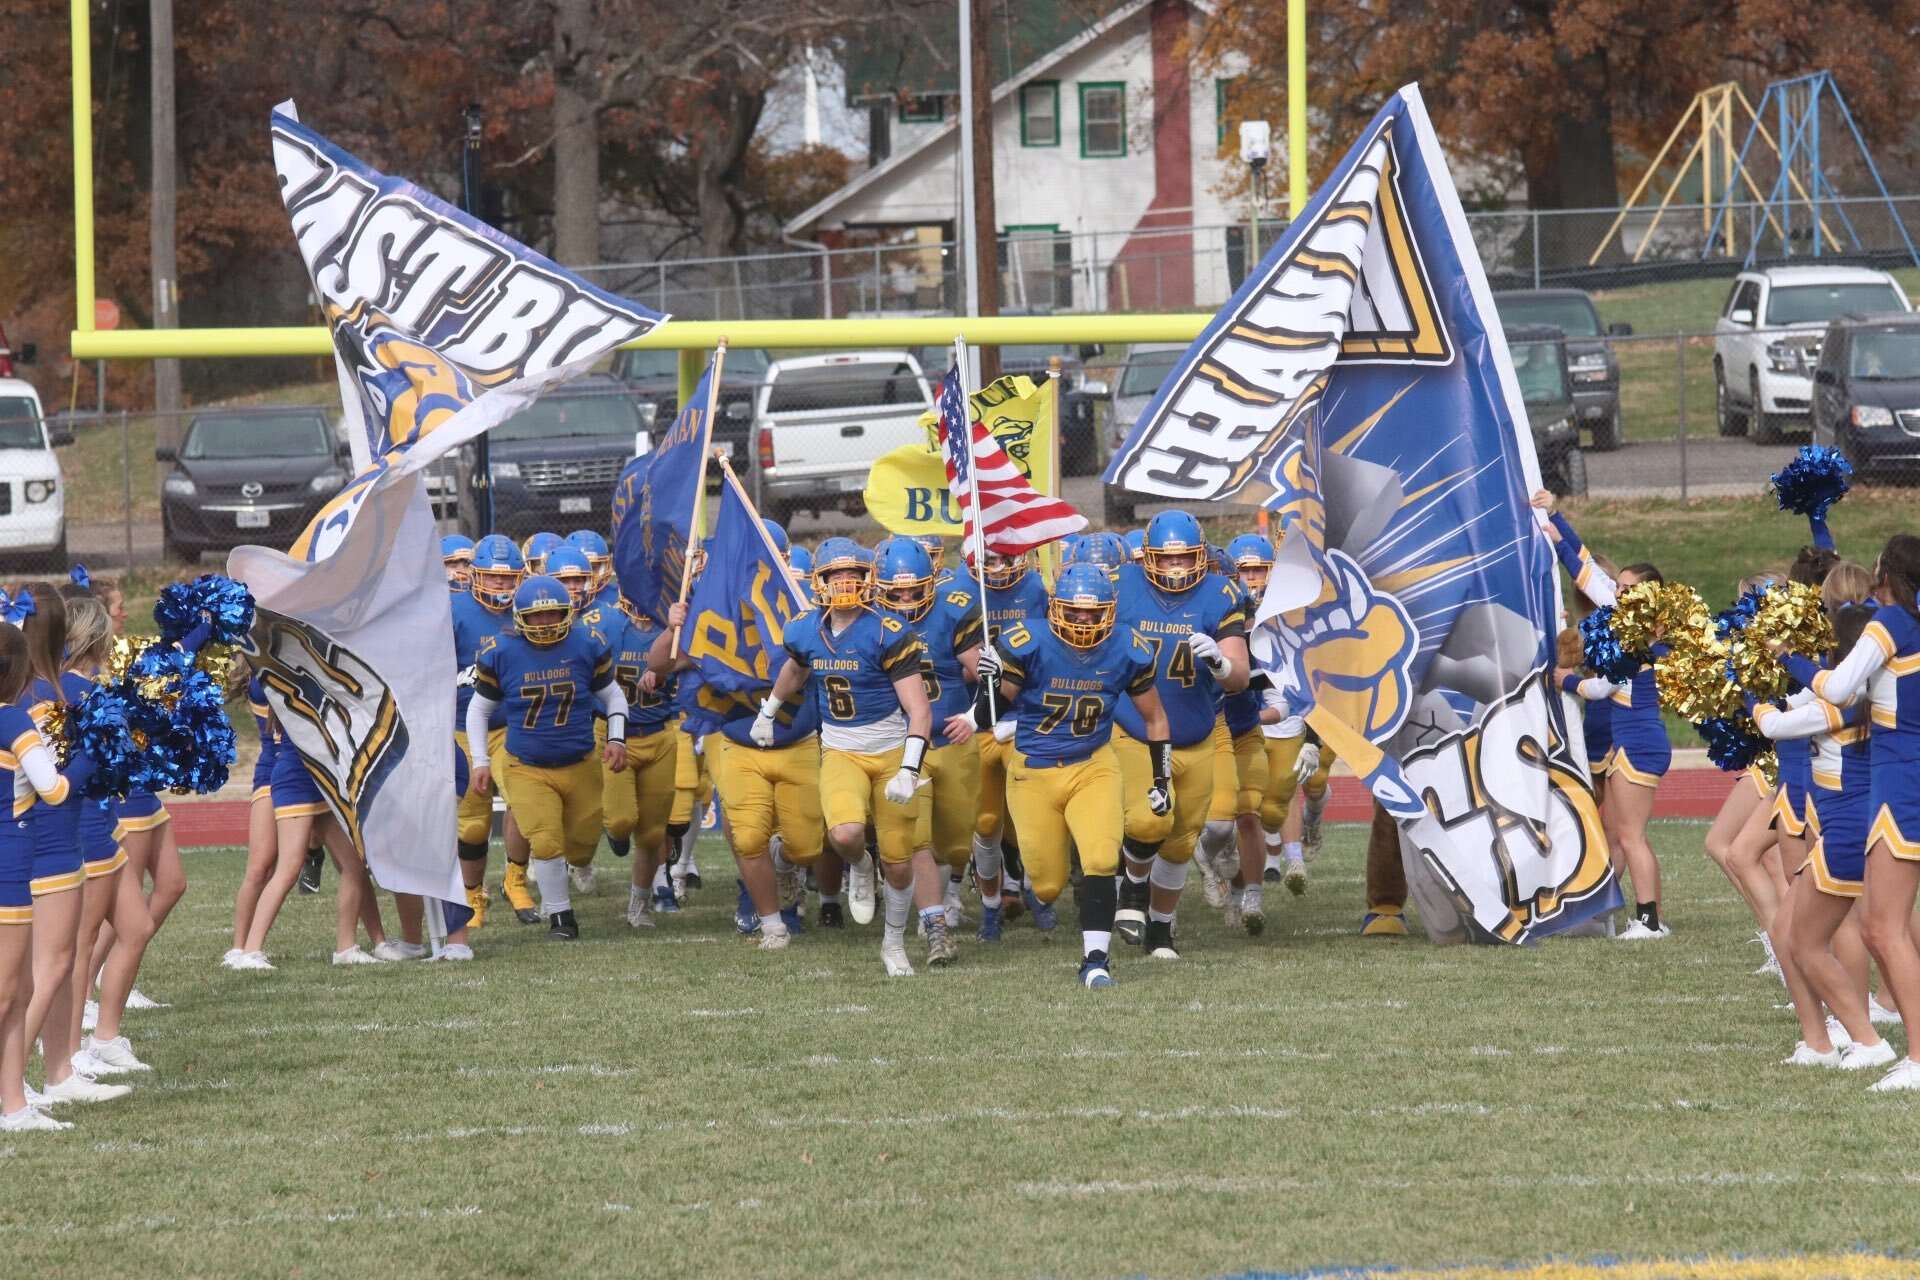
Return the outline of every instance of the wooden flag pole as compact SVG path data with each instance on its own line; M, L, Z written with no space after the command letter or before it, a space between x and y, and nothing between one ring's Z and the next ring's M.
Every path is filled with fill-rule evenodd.
M988 589L984 571L984 528L978 503L976 468L972 447L972 429L968 411L970 400L965 377L966 346L963 338L956 337L953 344L955 376L961 393L962 419L958 429L965 433L961 445L968 459L963 511L971 511L973 561L979 594L983 643L991 646L993 638L988 608ZM997 718L997 681L988 683L989 708Z
M744 487L734 473L726 456L716 453L715 460L722 469L724 481L730 486L753 520L756 531L769 555L777 562L786 563L788 558L779 549L766 528L765 522L754 506ZM813 602L801 596L798 587L793 581L791 572L782 574L790 595L802 613L813 608Z
M724 335L716 343L704 417L701 427L700 462L693 509L688 534L688 543L676 602L684 604L689 596L694 565L699 547L705 535L704 493L713 422L721 383L728 340ZM681 628L675 628L670 647L669 661L678 659L681 648Z

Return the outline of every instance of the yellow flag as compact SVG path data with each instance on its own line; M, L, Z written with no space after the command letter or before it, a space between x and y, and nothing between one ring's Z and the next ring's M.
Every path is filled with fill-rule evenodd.
M863 496L868 512L892 534L959 536L962 531L958 498L949 489L944 459L940 451L937 412L929 411L920 420L928 435L926 443L903 446L884 455L873 464ZM986 424L1016 467L1023 471L1038 493L1051 493L1053 402L1045 386L1037 386L1025 375L999 378L969 397L969 416Z

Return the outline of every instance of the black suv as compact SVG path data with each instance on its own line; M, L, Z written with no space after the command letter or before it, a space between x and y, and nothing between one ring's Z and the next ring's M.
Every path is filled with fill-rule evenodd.
M729 347L723 369L718 412L711 432L714 444L727 450L738 468L749 455L754 402L770 361L767 350ZM611 373L625 384L639 403L652 406L658 431L671 424L679 411L678 350L621 350L616 356ZM718 470L709 473L709 489L718 484Z
M1920 315L1902 313L1843 316L1829 323L1814 372L1811 413L1813 443L1839 448L1863 481L1876 473L1904 481L1920 480Z
M246 543L287 547L318 511L351 479L349 447L330 424L326 410L309 407L259 407L201 412L192 417L180 447L156 447L156 460L174 464L162 481L162 528L167 553L192 562L207 550L224 550Z
M1568 344L1559 328L1543 325L1514 325L1506 327L1505 333L1528 418L1544 485L1557 496L1584 496L1589 491L1586 466L1573 413L1575 402L1570 383L1567 353Z
M575 529L608 530L613 489L627 462L636 456L639 434L654 430L654 417L642 409L620 381L605 375L593 375L561 386L487 432L493 495L492 527L482 528L481 497L473 483L478 451L472 441L461 447L460 524L467 533L501 532L518 541L541 529L563 534Z
M1504 327L1547 325L1559 329L1565 337L1576 423L1590 430L1595 451L1610 451L1624 444L1620 407L1620 380L1618 363L1608 337L1631 336L1632 326L1617 322L1603 329L1593 302L1587 293L1572 288L1498 292L1493 300Z

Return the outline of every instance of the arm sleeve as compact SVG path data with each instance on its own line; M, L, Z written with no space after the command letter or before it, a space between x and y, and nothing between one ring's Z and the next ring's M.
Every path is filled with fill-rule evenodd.
M1755 724L1762 734L1773 740L1803 739L1841 727L1839 713L1823 702L1815 701L1784 711L1769 704L1758 704L1754 709Z
M489 721L499 702L476 690L468 705L465 728L467 736L469 758L473 769L489 768L488 745L487 746Z
M609 678L605 684L597 687L594 692L597 701L607 719L608 741L624 741L627 719L629 710L625 695L618 682Z
M1580 680L1571 691L1586 701L1602 701L1608 699L1615 693L1629 687L1624 684L1616 684L1599 677L1590 677Z
M1849 705L1864 692L1871 677L1879 671L1893 655L1894 647L1891 638L1883 624L1876 620L1869 623L1847 657L1833 670L1818 670L1810 660L1796 655L1783 656L1781 660L1788 673L1811 688L1821 699L1839 706Z
M1563 513L1555 511L1549 519L1561 536L1554 546L1556 555L1574 581L1576 588L1597 606L1609 606L1615 603L1617 595L1616 583L1594 560Z
M70 792L69 780L58 772L53 753L37 738L35 743L18 756L18 764L39 797L48 803L58 805L66 800Z

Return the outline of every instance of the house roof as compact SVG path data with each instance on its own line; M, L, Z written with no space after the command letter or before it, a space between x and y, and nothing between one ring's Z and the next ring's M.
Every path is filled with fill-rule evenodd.
M782 231L791 236L827 218L834 210L857 195L886 180L908 162L935 147L955 145L959 127L957 115L910 146L902 149L787 222ZM1048 71L1102 38L1147 8L1154 0L1128 0L1102 18L1084 27L1060 44L995 85L990 98L997 105L1030 80L1045 78Z

